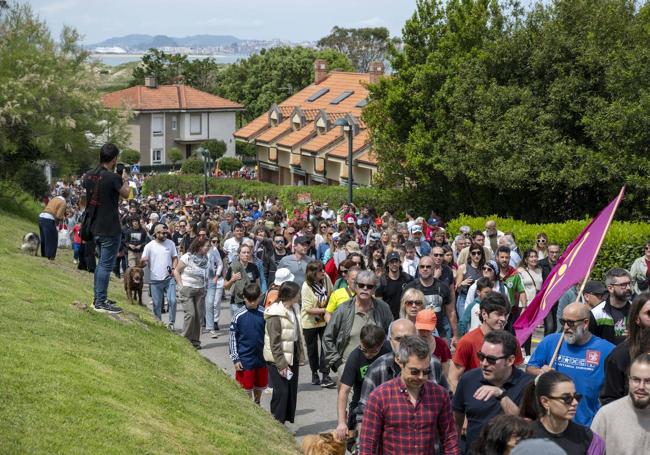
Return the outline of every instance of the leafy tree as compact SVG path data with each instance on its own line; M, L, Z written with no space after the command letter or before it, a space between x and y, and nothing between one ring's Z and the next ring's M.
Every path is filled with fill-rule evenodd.
M187 56L179 54L171 54L157 49L151 48L143 55L140 65L133 69L130 86L142 85L146 76L154 76L158 84L163 85L173 84L180 81L188 64Z
M425 194L446 217L462 212L473 214L497 213L533 221L578 218L596 213L615 195L623 184L628 184L627 196L617 216L646 217L650 207L650 97L650 4L637 7L632 0L557 0L549 4L540 3L525 12L514 1L499 3L493 0L443 2L418 0L416 12L403 28L403 49L390 54L393 77L382 79L371 87L371 101L364 113L380 164L382 185L406 187L416 198Z
M181 168L181 172L185 174L203 174L204 170L204 162L200 159L193 157L186 159L183 163Z
M140 160L141 156L139 152L133 149L128 148L121 151L120 160L130 165L137 164Z
M225 68L221 74L216 94L238 102L245 106L244 118L249 121L267 111L273 103L279 103L292 94L311 84L314 79L314 71L313 64L315 59L322 58L326 60L329 68L336 68L346 71L352 71L353 67L346 56L330 49L319 51L312 49L300 47L278 47L267 50L263 50L259 53Z
M227 150L227 144L222 140L209 139L201 143L200 147L208 151L211 159L215 161L223 157Z
M243 162L237 158L231 157L224 157L219 160L219 169L222 171L227 173L237 171L243 166Z
M169 151L168 155L169 159L172 163L174 165L179 162L183 160L183 155L180 149L176 147L172 147Z
M95 140L109 136L120 146L124 143L126 129L124 119L115 112L104 110L97 89L97 73L88 53L79 46L79 35L72 29L65 27L57 43L53 40L45 24L36 17L28 5L12 5L3 10L0 19L0 99L0 174L3 178L11 178L29 162L46 158L63 174L76 171L81 163L96 162Z
M239 142L236 142L236 154L244 158L255 158L257 155L256 147L255 144Z
M388 29L384 27L368 28L343 28L335 26L328 35L320 39L317 44L322 49L333 49L347 56L350 60L355 68L357 72L367 72L370 63L379 60L383 61L387 55L390 45L398 43L399 39L391 39Z

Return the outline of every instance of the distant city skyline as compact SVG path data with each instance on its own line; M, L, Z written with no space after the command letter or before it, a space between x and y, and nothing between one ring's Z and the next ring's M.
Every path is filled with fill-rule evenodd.
M113 0L109 2L96 0L30 0L30 4L37 15L46 22L54 38L58 38L63 25L68 25L76 29L83 37L82 42L86 44L97 43L109 38L131 34L164 35L178 37L200 34L223 35L232 35L242 39L256 39L263 40L280 39L294 42L315 41L328 34L334 26L347 27L387 27L392 36L401 36L401 30L406 20L411 17L416 7L416 0L330 0L326 2L311 2L291 0L242 0L237 2L220 0L191 0L184 2L165 0Z

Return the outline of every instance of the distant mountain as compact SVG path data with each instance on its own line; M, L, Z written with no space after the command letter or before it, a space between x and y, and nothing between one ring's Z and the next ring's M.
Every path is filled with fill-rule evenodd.
M243 41L236 37L225 35L197 35L185 37L171 37L164 35L158 35L154 36L142 34L132 34L120 37L113 37L100 42L84 46L89 49L93 49L99 47L120 47L129 50L148 50L149 48L170 47L193 47L200 48L205 47L228 46Z

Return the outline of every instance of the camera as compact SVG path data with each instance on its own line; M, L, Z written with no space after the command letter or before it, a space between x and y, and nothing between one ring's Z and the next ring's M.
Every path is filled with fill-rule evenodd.
M126 170L127 174L130 174L131 171L130 166L124 163L118 162L116 168L116 172L118 175L122 175L123 171Z

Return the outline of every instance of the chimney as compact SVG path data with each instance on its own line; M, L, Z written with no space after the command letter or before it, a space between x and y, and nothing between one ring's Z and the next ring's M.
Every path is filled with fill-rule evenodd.
M145 76L144 83L145 87L149 88L153 88L153 89L157 88L157 81L155 76L148 75L150 76Z
M384 76L384 63L381 61L374 61L369 64L369 71L370 77L369 82L372 84L377 83L380 77Z
M328 76L327 69L327 61L320 59L316 59L314 62L314 73L315 77L314 80L315 84L318 84L324 80Z

